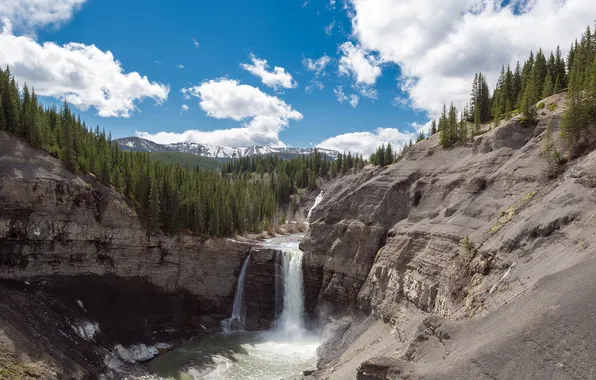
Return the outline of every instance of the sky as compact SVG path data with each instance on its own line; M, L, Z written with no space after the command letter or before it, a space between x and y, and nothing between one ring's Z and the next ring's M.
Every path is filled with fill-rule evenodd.
M565 55L571 42L596 20L596 0L251 0L208 1L204 0L149 1L127 0L1 0L0 5L0 65L9 66L19 83L34 88L45 104L69 102L92 128L98 124L116 137L138 136L162 143L193 141L210 145L296 147L316 146L368 155L383 143L402 144L425 130L447 102L462 108L468 99L474 72L483 71L493 87L502 65L513 64L541 46L548 52L560 45Z

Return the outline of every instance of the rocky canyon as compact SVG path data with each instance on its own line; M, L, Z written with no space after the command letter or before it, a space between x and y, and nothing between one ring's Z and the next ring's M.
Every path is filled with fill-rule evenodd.
M443 149L436 134L414 145L400 162L386 167L370 166L325 182L308 197L307 211L321 190L323 195L311 213L308 232L302 242L305 309L310 327L321 330L326 340L319 348L317 369L303 374L309 379L594 379L596 291L593 279L596 217L596 152L568 160L561 177L547 178L542 154L547 124L557 137L564 103L564 93L546 99L549 105L533 124L517 115L494 128L487 127L470 142ZM230 316L240 269L248 254L252 262L246 278L247 328L252 331L270 328L276 316L275 250L259 247L256 241L245 237L203 239L187 235L168 236L149 232L127 198L102 185L93 176L68 173L60 161L0 131L0 365L16 378L119 378L122 370L136 371L135 362L151 358L163 348L159 343L176 344L187 338L220 330L220 321Z

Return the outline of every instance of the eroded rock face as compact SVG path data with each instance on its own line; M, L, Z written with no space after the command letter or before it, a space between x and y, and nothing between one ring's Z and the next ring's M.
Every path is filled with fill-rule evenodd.
M324 312L341 310L345 305L374 313L388 322L406 301L423 311L449 316L455 313L453 303L461 301L466 295L452 285L455 266L463 237L478 233L478 245L497 218L499 211L540 186L542 179L540 170L534 168L540 163L538 142L525 146L533 138L535 126L525 125L514 119L498 129L478 137L474 143L447 149L437 147L438 135L416 145L401 162L383 169L369 167L360 172L341 179L327 189L322 204L313 211L310 231L301 247L306 251L305 264L308 275L306 285L310 311L317 306ZM470 277L488 271L488 259L479 254L460 264L470 268Z
M165 331L182 332L187 336L219 329L220 321L231 314L234 295L242 262L254 246L254 242L241 242L230 239L204 239L183 235L173 237L148 233L125 198L89 178L78 177L66 171L58 160L0 132L0 280L11 280L15 284L35 284L35 293L47 312L67 324L82 312L76 301L80 301L87 311L86 318L99 323L101 331L95 343L102 347L110 347L118 342L125 345L151 340ZM254 252L246 293L252 318L249 322L250 329L268 328L275 315L274 285L275 270L271 252ZM36 302L30 295L8 304L12 306L11 322L26 310L27 302ZM97 366L99 355L92 359L73 360L78 363L92 362ZM64 332L79 342L74 329L68 328ZM6 290L5 295L10 298L11 292Z
M356 380L389 380L408 379L408 364L401 360L389 357L375 357L364 362L359 366Z
M545 350L558 358L558 367L546 365L543 354L536 354L534 342L540 341L540 347L558 347L561 341L560 330L543 327L573 315L573 325L586 336L592 335L592 319L585 318L592 306L584 301L585 288L594 286L577 279L590 271L596 240L592 230L595 223L594 172L596 151L567 163L564 173L554 181L545 177L546 165L541 156L545 128L549 123L553 132L558 131L565 94L559 94L547 100L558 104L555 112L544 112L538 124L525 124L515 118L476 137L473 142L445 149L438 146L438 135L415 145L403 160L384 169L369 168L340 180L327 188L323 202L313 213L310 232L302 246L306 251L305 264L314 275L308 281L310 310L339 310L341 303L352 306L347 315L363 311L385 322L386 336L372 338L367 330L348 342L344 339L363 324L354 324L327 346L340 345L346 352L322 362L317 378L340 379L356 374L376 378L398 378L388 374L389 368L411 368L410 379L513 378L523 373L526 378L573 378L572 374L585 374L596 360L582 348L581 340L575 340L565 357L585 357L583 362L558 357L559 349ZM336 240L343 240L347 225L363 225L379 234L362 234L338 250L333 249ZM359 257L366 257L361 268L353 264L357 251ZM559 284L557 291L543 289L544 283ZM554 145L564 154L564 148L555 133ZM362 362L373 356L382 362ZM326 295L329 288L334 290L333 298ZM505 369L502 365L505 356L509 358Z

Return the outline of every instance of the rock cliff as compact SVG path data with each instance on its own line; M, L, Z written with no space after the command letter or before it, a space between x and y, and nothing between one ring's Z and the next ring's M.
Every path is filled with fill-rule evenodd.
M546 125L550 124L556 136L564 103L564 93L545 100L553 111L543 110L536 125L516 117L478 136L471 142L446 149L438 146L438 135L416 144L401 162L385 168L369 167L328 186L322 203L312 213L311 228L304 241L307 304L312 315L369 315L382 323L385 333L373 336L361 325L378 326L369 319L356 324L321 348L322 353L355 330L361 332L340 346L329 360L321 360L319 378L357 379L414 378L422 373L435 373L444 379L483 378L492 379L523 378L511 375L517 371L527 378L587 378L572 373L588 375L588 365L564 359L557 347L558 332L540 334L539 326L552 326L540 317L550 312L555 319L569 317L555 311L562 304L559 298L547 299L539 285L548 276L587 266L594 253L593 229L596 201L594 171L595 152L568 163L564 175L554 180L547 179L541 153ZM458 344L438 333L440 325L474 317L497 339L507 331L526 331L526 343L520 343L519 351L539 349L561 361L550 366L536 358L527 366L508 352L519 348L504 338L495 343L478 344L452 362L446 359ZM512 359L509 369L502 370L482 354L483 350ZM580 349L581 342L566 346L568 356L576 356L593 363L596 358ZM590 313L586 296L565 301L577 308L577 316ZM544 299L544 309L537 307L524 315L523 304L534 298ZM581 318L572 325L593 338L594 333L589 321ZM495 310L510 315L510 326L493 323ZM473 341L463 326L458 328L461 340ZM556 370L556 365L571 366L564 375ZM575 293L572 282L565 281L566 292ZM425 320L429 315L440 319L436 324ZM477 339L482 336L482 327L476 327ZM473 370L470 361L479 363ZM526 318L536 318L532 324ZM348 313L343 305L351 306Z
M237 281L243 260L252 248L253 243L222 239L203 240L196 237L182 235L174 237L149 234L125 198L98 183L92 177L80 177L66 171L58 160L29 146L21 141L0 132L0 273L1 323L7 326L21 326L19 339L14 328L9 339L30 342L31 352L47 352L52 358L57 375L90 376L89 368L101 369L108 353L96 348L109 349L116 344L129 345L141 343L150 344L194 335L218 328L220 320L230 315ZM249 322L249 327L255 329L268 327L275 314L275 297L261 293L271 291L275 275L273 255L264 251L254 253L248 297L251 301L249 307L258 311ZM75 333L77 329L96 325L100 327L92 339ZM77 344L82 349L68 349ZM35 342L34 336L44 337ZM58 329L47 329L57 324Z

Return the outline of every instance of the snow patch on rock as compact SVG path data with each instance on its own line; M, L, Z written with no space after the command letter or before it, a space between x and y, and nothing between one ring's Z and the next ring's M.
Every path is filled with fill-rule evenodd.
M84 306L82 301L80 300L78 300L76 301L79 306L80 306L83 311L87 312Z
M148 346L142 343L139 343L126 347L120 344L114 345L114 350L117 355L122 361L130 363L134 363L143 362L151 359L158 354L160 349L165 349L171 347L167 344L163 343L159 343L152 346Z
M73 330L82 338L86 340L94 340L95 335L100 331L99 324L96 322L92 322L86 321L77 325L72 325Z

